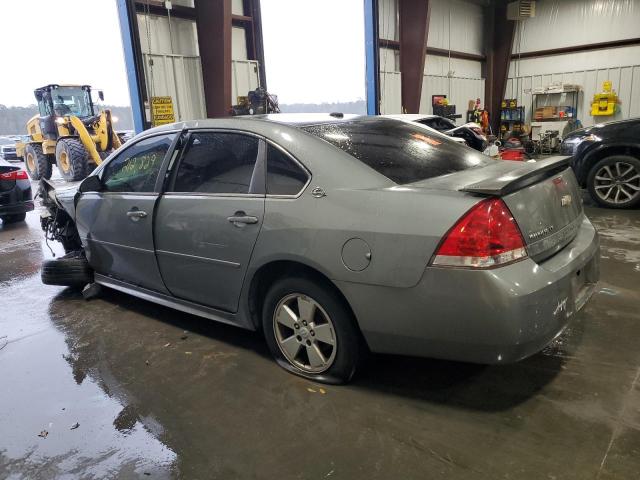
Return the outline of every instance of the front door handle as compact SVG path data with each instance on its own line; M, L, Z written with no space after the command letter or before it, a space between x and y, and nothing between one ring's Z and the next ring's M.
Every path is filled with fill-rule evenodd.
M259 219L254 216L249 216L244 213L246 212L238 211L234 215L227 218L228 221L239 227L245 224L254 224L258 223Z
M147 217L147 213L144 211L139 210L135 209L132 209L126 213L127 217L129 217L131 220L136 221L141 218Z

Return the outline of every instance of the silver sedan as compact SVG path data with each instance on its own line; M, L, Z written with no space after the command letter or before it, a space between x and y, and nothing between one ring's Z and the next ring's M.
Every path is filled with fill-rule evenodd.
M334 115L283 115L207 120L162 126L140 134L111 156L75 189L48 193L51 216L42 220L49 236L62 241L70 256L43 265L44 282L78 286L92 282L207 318L262 332L277 362L290 372L320 381L345 382L353 376L366 351L424 356L481 363L513 362L538 352L557 336L589 298L598 279L598 234L583 213L578 184L564 157L533 163L495 161L416 124L387 118Z

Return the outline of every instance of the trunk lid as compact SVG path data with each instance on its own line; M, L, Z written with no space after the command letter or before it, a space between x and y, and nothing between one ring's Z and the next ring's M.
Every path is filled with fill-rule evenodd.
M434 188L461 191L479 195L500 197L506 203L518 224L526 244L528 254L534 261L541 261L555 254L565 246L575 237L583 219L583 211L580 190L574 174L569 165L569 157L552 157L543 161L519 163L500 161L486 167L468 170L413 184L425 188Z

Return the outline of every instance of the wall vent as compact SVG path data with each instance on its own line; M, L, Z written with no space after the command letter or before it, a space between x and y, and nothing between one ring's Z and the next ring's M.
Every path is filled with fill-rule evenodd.
M507 5L507 20L522 20L530 18L535 17L535 8L536 0L518 0L513 2L512 2Z

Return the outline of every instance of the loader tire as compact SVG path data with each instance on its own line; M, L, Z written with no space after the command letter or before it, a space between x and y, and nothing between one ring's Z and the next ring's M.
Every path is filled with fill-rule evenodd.
M41 278L43 283L47 285L55 285L81 288L88 284L93 282L93 272L87 260L82 252L73 252L57 259L46 260L42 263Z
M82 143L77 138L63 138L58 141L56 147L56 162L59 170L63 178L69 182L81 180L86 177L88 169L88 153Z
M43 153L41 144L32 143L25 146L24 160L26 169L29 175L32 180L50 179L52 174L52 166L48 156Z

